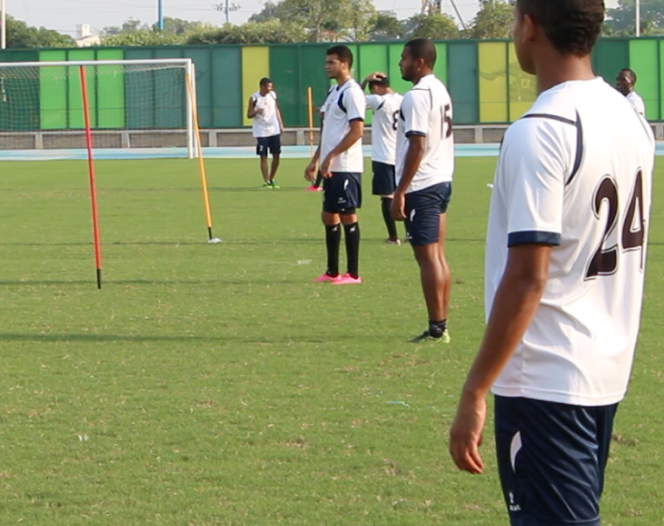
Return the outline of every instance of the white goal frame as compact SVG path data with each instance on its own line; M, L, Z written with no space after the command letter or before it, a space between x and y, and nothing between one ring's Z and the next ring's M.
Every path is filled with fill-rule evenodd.
M20 68L69 67L81 67L118 66L176 65L184 66L185 74L191 83L191 92L185 87L186 107L186 126L187 148L187 158L191 159L200 157L199 145L195 135L197 127L194 121L194 115L197 115L196 77L195 72L195 66L191 58L175 58L171 59L148 59L126 60L103 60L81 61L10 62L0 64L0 69L11 68Z

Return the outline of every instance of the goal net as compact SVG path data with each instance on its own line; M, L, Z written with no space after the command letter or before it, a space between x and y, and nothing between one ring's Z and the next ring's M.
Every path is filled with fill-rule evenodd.
M87 80L87 97L94 148L168 148L174 156L196 157L197 151L194 127L195 83L194 67L191 59L160 59L154 60L67 62L0 63L0 150L50 150L86 148L85 125L81 76L82 66ZM192 87L190 96L188 85Z

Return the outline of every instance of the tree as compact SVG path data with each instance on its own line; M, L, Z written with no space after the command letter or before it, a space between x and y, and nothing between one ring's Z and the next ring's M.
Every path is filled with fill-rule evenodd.
M212 25L196 21L189 21L177 18L164 17L164 28L163 32L168 34L183 35L201 31L210 30L214 28ZM155 31L158 31L158 25L154 24L151 28Z
M605 23L604 34L614 36L630 36L635 34L635 0L619 0L617 8L607 10L607 19ZM664 33L664 0L641 0L641 34L646 35L656 35Z
M459 34L459 30L454 19L445 14L437 13L433 13L428 15L420 14L414 16L407 20L406 25L406 31L408 38L422 38L439 39L441 40L458 38Z
M124 22L123 22L122 26L113 26L105 27L102 31L102 35L111 36L123 34L136 33L142 31L150 31L150 26L136 19L130 18Z
M101 46L116 47L136 47L145 46L168 45L181 45L186 43L186 39L185 35L179 35L171 33L166 33L150 30L140 30L140 31L121 33L109 36L102 37Z
M395 17L391 15L377 13L371 20L371 25L368 36L371 41L394 40L402 39L405 35L405 31L404 24Z
M469 32L471 38L480 39L484 39L511 38L514 18L512 5L509 2L501 0L481 0L480 9L471 24Z
M252 15L249 19L249 21L254 22L265 22L274 19L280 19L279 6L281 4L268 1L264 5L263 9L259 13Z
M237 44L260 43L293 43L303 41L306 37L306 30L295 23L283 23L278 20L274 19L266 22L249 22L239 26L227 24L221 28L193 33L187 38L186 43L191 45L208 44Z
M74 41L70 36L62 35L56 31L47 29L43 27L39 28L33 27L8 15L7 18L7 48L35 48L58 47L75 47Z

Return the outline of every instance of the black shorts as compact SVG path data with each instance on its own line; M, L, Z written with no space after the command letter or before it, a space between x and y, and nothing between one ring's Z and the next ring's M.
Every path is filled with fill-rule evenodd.
M396 188L395 173L395 166L375 161L372 161L373 178L372 179L372 191L373 195L377 195L388 196L394 194Z
M281 152L281 146L280 135L273 135L275 136L267 137L257 138L257 147L256 151L257 155L263 157L268 155L268 150L271 155L279 155Z
M333 172L332 177L323 179L324 200L323 207L323 211L331 213L348 214L352 214L356 209L361 207L362 194L361 191L361 173L339 172Z
M599 500L603 489L604 473L609 453L614 418L618 404L598 407L585 407L521 398L495 396L495 431L498 467L503 491L512 526L600 526L599 511Z
M437 243L440 235L440 215L446 213L451 197L452 187L451 182L437 184L415 192L407 193L405 197L405 206L406 218L405 223L408 240L412 246L420 246Z

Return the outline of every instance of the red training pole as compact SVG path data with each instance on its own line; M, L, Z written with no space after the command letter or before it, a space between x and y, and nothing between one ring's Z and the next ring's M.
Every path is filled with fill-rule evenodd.
M90 185L92 214L96 266L97 280L97 286L101 290L101 279L102 265L98 218L94 166L92 144L92 135L90 118L88 93L86 75L84 66L80 66L80 70L81 86L86 138L88 158L88 165Z

